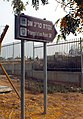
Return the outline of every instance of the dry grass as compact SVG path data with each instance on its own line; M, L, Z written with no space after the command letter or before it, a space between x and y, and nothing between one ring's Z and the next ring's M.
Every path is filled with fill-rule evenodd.
M71 93L57 93L59 92L52 94L48 94L48 106L47 113L45 116L43 113L44 109L43 111L43 93L41 93L33 94L27 90L26 89L25 98L26 105L25 107L25 111L26 119L82 119L83 117L83 94L77 92ZM20 114L21 113L20 108L20 101L14 91L10 92L12 93L2 94L0 94L0 119L21 119ZM10 86L10 85L5 77L4 78L0 78L0 85L5 85ZM14 85L15 85L19 92L20 94L20 82L15 79L16 80L13 80Z

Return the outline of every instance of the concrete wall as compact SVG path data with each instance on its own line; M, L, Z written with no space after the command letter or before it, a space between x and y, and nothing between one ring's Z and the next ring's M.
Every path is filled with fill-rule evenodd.
M66 83L73 84L80 86L81 80L81 73L79 72L68 72L54 71L48 71L48 76L47 74L48 81L55 83L53 82L61 83L63 83L68 84ZM41 80L44 79L43 72L44 71L33 71L33 77Z
M48 71L48 81L54 82L58 82L59 84L59 82L64 83L72 83L70 84L74 83L78 85L80 85L81 79L81 73L79 72L69 72L55 71ZM32 63L28 63L26 64L25 65L25 73L26 77L34 77L36 79L43 80L44 78L43 71L40 71L32 70L33 64ZM15 64L5 64L3 65L8 73L9 74L13 74L14 73L16 75L20 75L21 73L21 64L19 63ZM2 72L0 68L0 74Z

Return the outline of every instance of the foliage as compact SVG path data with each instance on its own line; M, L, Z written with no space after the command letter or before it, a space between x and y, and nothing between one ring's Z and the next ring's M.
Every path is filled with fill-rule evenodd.
M39 0L32 0L32 4L34 8L35 7L36 10L39 9ZM41 1L43 5L48 4L48 0L41 0Z
M60 23L60 28L61 34L58 35L58 39L63 37L65 39L67 38L65 37L71 33L74 33L72 34L77 35L77 33L83 33L83 0L60 0L62 1L61 4L64 10L66 11L66 7L68 10L68 14L61 19L62 20L59 19L57 23L56 21L56 25L58 23ZM60 2L56 0L56 1L60 3Z
M66 39L66 35L69 35L70 33L70 32L74 34L74 35L78 35L76 33L77 28L79 28L80 23L80 19L76 19L70 16L70 14L67 15L63 18L62 19L60 25L61 35L62 35L64 39Z
M79 87L74 84L64 84L63 86L62 82L60 85L58 82L58 84L51 81L50 83L48 79L48 83L47 90L48 94L50 94L58 92L62 93L73 92L78 92L82 93L83 91L83 89ZM36 80L32 79L27 80L29 81L26 80L26 84L25 88L32 92L33 94L42 93L43 93L44 89L44 87L43 80L41 83L41 79L39 82L36 78Z
M12 0L12 3L13 9L15 13L15 14L19 14L24 10L25 10L26 5L28 4L28 0L26 0L26 4L24 4L23 0ZM32 4L35 9L38 10L39 8L39 1L41 1L43 5L48 4L48 0L32 0ZM9 0L2 0L5 1L11 1Z
M54 24L60 24L60 34L58 34L57 38L58 40L64 38L66 41L66 36L70 34L70 33L74 33L72 34L77 35L77 33L83 33L83 0L56 0L60 5L61 3L61 8L62 6L65 11L68 10L67 14L62 19L58 19L56 23ZM12 3L13 9L15 13L16 14L20 14L21 12L21 11L25 10L26 5L24 5L23 0L12 0ZM39 5L40 1L41 1L43 5L49 4L48 3L49 0L32 0L32 4L35 9L37 10L39 9ZM27 0L26 0L26 4L28 4ZM10 0L6 0L8 1Z
M12 3L13 9L15 13L16 14L20 14L21 12L21 11L25 10L25 6L21 0L13 0Z

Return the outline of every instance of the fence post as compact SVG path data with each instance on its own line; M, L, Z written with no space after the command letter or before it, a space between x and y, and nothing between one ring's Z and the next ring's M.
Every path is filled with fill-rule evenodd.
M82 39L80 37L80 44L81 56L81 88L83 88L83 58L82 45Z
M13 75L14 73L14 41L13 43L13 55L12 53L13 62L12 73Z
M34 77L34 59L35 55L34 46L34 40L33 43L33 58L32 69L32 77Z

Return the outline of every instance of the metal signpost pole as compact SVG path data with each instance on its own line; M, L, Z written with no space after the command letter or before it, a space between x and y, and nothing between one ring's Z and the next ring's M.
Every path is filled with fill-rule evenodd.
M25 66L24 53L24 40L21 40L21 119L25 119Z
M52 42L55 37L57 33L56 29L54 27L52 22L50 21L44 20L37 18L33 17L23 14L16 16L15 14L15 39L17 39L21 40L21 119L25 119L25 94L24 96L25 92L25 71L24 56L24 42L25 40L30 41L44 42L44 114L48 113L47 112L47 59L46 46L46 42ZM33 56L34 58L34 53Z
M81 56L81 88L83 88L83 53L82 46L83 42L81 38L80 39L80 44Z
M44 114L48 113L47 112L47 56L46 43L44 41Z

